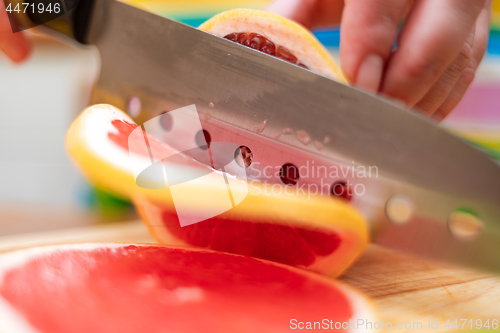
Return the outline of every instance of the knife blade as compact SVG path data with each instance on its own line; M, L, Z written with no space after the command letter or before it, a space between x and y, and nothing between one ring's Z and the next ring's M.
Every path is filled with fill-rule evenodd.
M226 141L245 142L265 165L278 165L283 162L275 157L277 151L286 151L295 164L303 164L305 160L319 161L328 166L351 165L377 167L377 178L368 182L368 194L353 202L370 220L373 242L386 246L436 259L500 272L500 233L500 166L484 154L430 121L391 102L350 87L286 62L155 14L113 0L81 1L70 18L79 40L96 45L101 57L101 71L92 99L92 103L109 103L126 110L131 100L141 100L141 113L136 117L139 124L164 112L195 104L201 114L208 115L211 120L202 125L212 128L213 133ZM459 238L452 230L456 226L479 231L474 239ZM296 135L280 135L286 127L309 136L308 145ZM466 211L468 217L456 219L457 213ZM84 2L87 9L78 11ZM321 142L320 148L312 142Z

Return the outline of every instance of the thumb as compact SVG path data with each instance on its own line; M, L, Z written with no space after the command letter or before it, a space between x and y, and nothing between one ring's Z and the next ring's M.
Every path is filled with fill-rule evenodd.
M21 32L13 33L7 13L5 9L4 1L0 1L0 50L4 52L9 58L15 62L20 62L24 60L28 57L31 52L31 46L29 42L26 38Z

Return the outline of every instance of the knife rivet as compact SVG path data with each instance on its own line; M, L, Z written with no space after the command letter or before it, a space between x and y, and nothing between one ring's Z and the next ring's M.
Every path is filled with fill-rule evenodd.
M388 219L392 222L398 224L403 224L409 221L413 214L414 210L414 206L410 200L403 196L397 195L390 198L387 202L385 211Z
M236 163L241 167L248 167L251 165L253 158L253 154L249 147L243 146L241 146L236 149L234 156Z
M134 118L138 117L141 112L142 107L141 102L139 98L134 96L129 99L127 106L127 113L133 118Z
M483 227L482 221L472 212L468 210L462 209L458 209L451 213L448 218L448 228L451 234L457 238L466 241L470 241L476 238L480 233Z
M214 108L215 104L212 102L210 102L209 105L210 108Z

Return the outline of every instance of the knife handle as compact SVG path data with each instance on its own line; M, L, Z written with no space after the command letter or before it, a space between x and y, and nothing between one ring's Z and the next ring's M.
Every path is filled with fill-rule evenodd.
M89 44L89 28L91 19L97 0L44 0L40 1L28 0L8 0L5 7L10 21L13 33L39 26L43 26L83 44Z

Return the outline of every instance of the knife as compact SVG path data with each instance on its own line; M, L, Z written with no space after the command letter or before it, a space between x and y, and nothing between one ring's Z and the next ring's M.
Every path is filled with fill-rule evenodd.
M214 141L233 142L252 152L254 162L262 167L292 164L298 168L312 162L330 168L361 168L377 170L376 176L356 181L363 186L364 194L354 195L352 202L369 220L373 243L439 260L475 267L500 273L500 166L480 151L438 126L430 120L409 111L392 102L345 85L292 64L155 14L112 0L81 0L64 15L44 24L81 43L95 45L100 52L101 70L91 102L112 104L131 113L139 124L168 111L194 104L202 116L202 124ZM349 174L326 177L331 186L354 177ZM298 181L309 184L318 183L318 177L302 178Z

